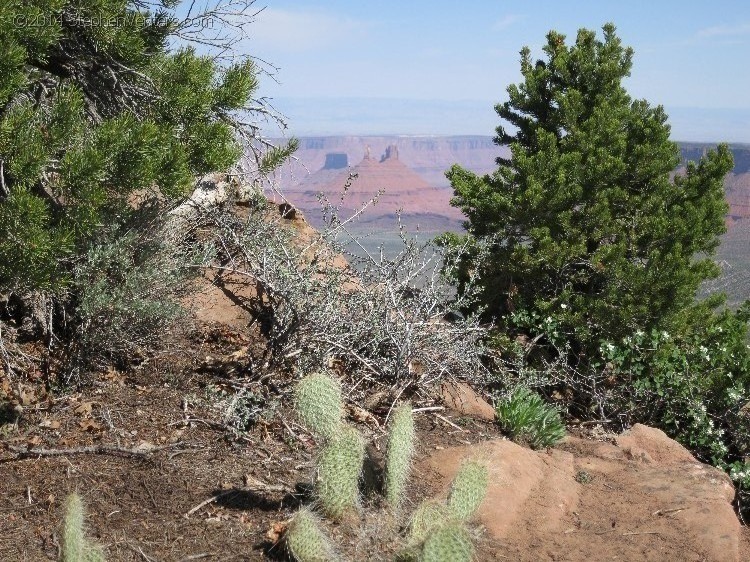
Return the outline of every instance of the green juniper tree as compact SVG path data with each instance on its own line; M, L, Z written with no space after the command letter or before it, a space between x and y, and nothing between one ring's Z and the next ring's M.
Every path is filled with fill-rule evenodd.
M566 45L564 35L550 31L544 50L547 60L532 62L528 47L521 51L522 84L508 87L509 100L496 106L497 114L511 126L498 126L496 144L511 146L511 158L498 160L499 168L491 175L480 177L455 165L447 174L456 193L452 203L466 213L469 233L476 237L493 237L491 258L478 263L466 262L464 272L479 271L488 315L503 316L520 329L529 329L535 321L553 323L574 342L573 354L591 355L603 337L617 339L635 331L666 325L693 303L699 283L718 274L710 257L724 228L725 204L722 179L732 167L732 157L725 145L709 152L699 164L688 163L685 175L671 176L680 161L677 144L669 140L670 129L664 109L630 97L621 83L631 71L633 51L622 46L612 24L604 26L604 39L599 41L593 31L581 30L573 46Z
M196 177L215 171L228 171L255 139L257 128L242 125L265 110L254 99L258 85L258 70L251 59L237 56L227 60L210 52L220 34L201 38L194 14L180 20L176 15L177 0L0 0L0 293L32 291L64 296L69 306L81 300L80 289L103 287L112 294L122 291L128 272L143 266L143 261L154 254L158 236L138 234L154 225L167 208L193 189ZM206 15L218 26L249 20L251 0L216 0ZM265 172L295 149L291 145L270 151L257 168ZM100 262L103 255L117 256L120 261L112 267ZM101 315L108 308L97 295L95 314ZM184 37L201 43L201 53L185 42ZM105 240L119 248L115 251L99 249ZM99 260L95 276L84 264ZM87 271L87 277L76 284L75 271ZM162 285L159 290L143 289L157 295L166 293ZM149 247L138 246L142 239L149 239ZM139 307L135 320L146 310ZM134 204L147 199L150 205Z
M630 97L622 84L631 72L633 51L623 46L610 23L599 40L594 31L582 29L571 46L557 31L548 33L544 60L533 61L528 47L521 50L522 83L508 87L508 100L495 108L504 123L497 130L496 144L510 147L510 158L499 158L495 173L481 177L456 165L447 173L455 192L453 203L467 215L468 240L483 241L482 252L464 257L457 280L460 288L470 277L479 279L481 301L488 316L529 345L522 356L531 371L558 368L548 379L550 385L562 385L576 415L620 419L626 424L641 421L661 426L705 458L720 463L749 453L745 430L736 424L750 387L750 359L746 345L747 310L714 312L723 301L721 295L696 303L696 293L702 282L719 274L711 257L725 228L724 176L733 168L732 156L725 144L709 151L698 163L688 162L682 172L674 174L681 160L663 108Z

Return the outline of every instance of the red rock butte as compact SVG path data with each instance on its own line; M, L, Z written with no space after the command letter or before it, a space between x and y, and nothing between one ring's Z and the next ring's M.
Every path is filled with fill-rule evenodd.
M345 219L381 193L376 203L368 208L357 221L356 228L381 230L390 228L395 230L397 213L401 212L401 220L408 230L435 233L451 230L459 230L463 217L460 211L450 206L451 189L434 187L400 160L397 145L388 145L380 158L373 157L368 146L363 158L356 166L349 167L346 153L328 153L322 168L283 192L292 204L301 209L311 223L318 226L322 220L320 204L318 198L322 192L334 206L341 203L340 217ZM343 200L344 188L350 176L354 176Z

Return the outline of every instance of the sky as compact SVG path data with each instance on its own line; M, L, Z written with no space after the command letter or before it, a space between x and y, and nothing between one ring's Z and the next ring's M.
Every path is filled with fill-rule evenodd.
M624 85L633 97L664 105L670 117L673 140L750 142L750 4L745 0L630 0L589 0L465 1L422 0L365 2L353 0L256 0L255 9L263 8L247 30L248 39L237 45L239 51L274 65L273 77L264 76L261 91L288 120L288 134L299 136L337 134L492 134L499 121L492 107L505 99L507 85L520 82L519 51L525 45L531 48L533 56L541 58L546 33L552 28L567 35L572 42L579 27L600 30L604 23L613 21L624 44L635 48L634 69Z

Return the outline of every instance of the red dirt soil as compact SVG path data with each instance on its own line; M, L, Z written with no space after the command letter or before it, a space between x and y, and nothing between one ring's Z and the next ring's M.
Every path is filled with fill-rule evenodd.
M252 295L252 288L229 283L220 291L204 280L195 303L194 325L171 337L168 351L146 358L126 374L112 370L97 374L80 393L49 392L25 383L17 394L28 398L18 419L0 426L0 561L7 562L58 560L62 504L67 494L77 490L87 505L89 534L103 547L108 561L245 561L283 558L283 548L273 543L284 523L307 498L317 445L307 431L296 423L287 400L292 376L263 369L266 345L237 302ZM730 507L731 491L723 474L695 462L681 446L645 427L625 437L603 436L599 440L572 438L551 451L534 452L502 439L494 423L435 408L439 402L427 400L416 403L416 408L434 407L417 413L418 457L407 505L441 494L461 459L482 453L494 477L479 519L472 527L478 536L476 560L621 560L730 561L748 559L747 529L740 527ZM390 560L397 549L400 520L390 522L376 502L367 498L361 518L328 527L345 560ZM231 431L216 404L240 389L253 393L260 411L254 424L244 431ZM358 403L350 408L351 420L373 443L374 456L382 455L386 407L364 412ZM0 390L21 384L0 371Z

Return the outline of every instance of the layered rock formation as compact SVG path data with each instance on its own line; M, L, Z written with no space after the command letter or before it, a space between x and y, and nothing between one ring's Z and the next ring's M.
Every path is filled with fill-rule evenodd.
M571 437L559 447L546 451L533 451L506 440L490 440L480 445L447 448L434 453L420 465L418 478L436 476L443 493L465 458L478 458L487 463L490 473L490 483L487 495L477 517L487 533L479 545L482 560L506 559L523 562L552 561L615 560L661 561L666 560L726 562L745 560L747 554L740 524L732 508L734 489L727 475L717 469L696 461L688 451L657 429L636 425L629 431L605 443Z
M313 225L320 226L322 219L319 195L323 194L330 202L340 206L339 215L345 219L376 198L376 202L358 219L353 228L377 231L384 230L396 231L399 213L402 224L411 232L439 233L449 230L459 230L463 219L461 212L450 206L451 190L444 188L434 187L401 160L399 145L393 144L385 147L380 157L374 157L372 148L366 145L359 163L352 167L345 167L344 163L349 159L346 152L327 153L320 169L300 182L286 187L284 192L290 202L301 209ZM350 185L342 200L346 184Z
M496 146L490 136L398 136L388 137L337 136L333 137L306 137L301 139L296 161L284 168L278 177L279 186L293 203L297 191L308 191L311 186L320 185L320 177L312 180L319 170L345 169L349 164L360 161L363 155L369 150L372 157L385 153L389 146L394 146L398 153L398 159L431 186L446 189L449 195L440 197L446 206L439 213L448 218L444 213L449 210L450 188L444 172L453 164L457 163L479 174L491 173L496 167L495 159L499 156L509 156L508 148ZM727 218L730 226L745 219L750 219L750 145L735 145L731 147L736 166L725 182L730 211ZM702 143L679 143L683 160L697 160L713 145ZM409 185L401 185L397 177L385 187L391 193L409 189Z

